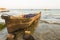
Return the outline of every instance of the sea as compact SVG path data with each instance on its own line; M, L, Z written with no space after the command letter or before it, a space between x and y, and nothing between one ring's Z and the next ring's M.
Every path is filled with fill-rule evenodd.
M40 12L41 12L41 16L40 20L46 21L50 23L60 23L60 9L8 9L11 11L7 12L0 12L0 19L0 23L4 23L5 21L5 20L1 18L1 15L6 14L15 16L18 15L30 14L34 14Z
M30 14L34 14L40 12L41 12L41 16L40 20L39 23L37 25L33 26L30 28L28 29L31 30L32 34L33 37L37 40L60 40L60 24L59 25L55 24L48 24L51 23L60 23L60 13L60 9L10 9L9 8L10 12L0 12L0 23L5 23L5 20L1 18L1 15L6 14L16 16L17 15L21 15ZM8 31L6 26L5 28L0 31L0 40L5 40L7 37ZM20 37L24 34L19 31L19 33L17 35L17 40L21 40L20 39L22 40L22 37ZM40 21L44 21L42 22L40 22ZM47 22L49 23L44 23ZM35 26L36 26L36 27L35 28ZM23 32L23 31L22 30L22 32Z

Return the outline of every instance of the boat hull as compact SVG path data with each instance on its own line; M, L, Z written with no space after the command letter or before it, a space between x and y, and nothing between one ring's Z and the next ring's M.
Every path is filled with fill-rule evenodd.
M4 20L5 18L5 21L8 32L9 33L15 32L16 30L23 29L30 27L30 24L31 26L33 22L34 23L38 22L39 18L40 20L41 14L42 13L38 13L33 17L29 18L25 18L25 16L22 18L9 18L12 16L1 16ZM32 13L32 15L33 15L33 14Z

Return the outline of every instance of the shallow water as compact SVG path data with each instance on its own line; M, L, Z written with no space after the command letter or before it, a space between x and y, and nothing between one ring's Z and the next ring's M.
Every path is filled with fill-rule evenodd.
M50 24L39 21L36 25L34 23L35 26L32 25L32 26L27 29L31 31L31 35L37 40L60 40L60 25L54 24ZM5 40L6 36L8 33L7 34L7 29L6 28L4 29L0 32L0 40ZM17 40L24 40L22 39L23 31L24 30L19 30L21 31L16 32L17 38Z
M10 9L9 8L10 12L6 12L0 13L0 17L1 15L3 14L14 15L14 16L18 15L29 14L33 13L33 14L37 12L41 12L41 20L44 20L50 22L50 20L53 24L55 22L56 23L60 23L60 9L46 9L48 10L42 9ZM1 17L0 18L0 23L1 22L5 22L5 21L1 19Z
M32 27L29 27L28 30L30 30L32 33L31 34L36 40L60 40L60 24L58 25L57 24L51 24L51 23L44 22L44 21L48 21L48 22L55 22L56 21L56 22L60 22L59 20L60 20L60 19L54 19L54 17L56 17L55 15L54 17L51 17L51 15L54 15L54 14L60 14L60 9L56 9L55 10L53 9L53 10L48 10L47 12L46 10L34 10L34 11L30 11L30 10L17 10L17 12L16 12L16 10L15 11L11 10L11 12L10 12L11 15L14 15L15 14L16 15L17 14L18 15L17 13L19 13L21 11L23 12L24 11L24 13L28 14L28 13L33 13L33 12L41 11L42 12L41 20L43 20L43 21L39 21L36 25L33 26L32 24ZM0 31L0 40L5 40L6 39L6 35L9 33L7 32L7 28L5 28L2 31ZM17 40L24 40L22 39L22 35L23 35L23 30L22 31L21 30L17 32L16 32L16 35L17 35ZM4 20L1 19L0 22L4 22ZM47 16L47 15L49 15ZM47 17L49 17L47 18ZM46 20L46 19L48 19ZM9 13L8 13L9 14ZM21 13L22 14L22 13ZM60 17L59 17L60 18ZM57 21L56 20L57 20Z

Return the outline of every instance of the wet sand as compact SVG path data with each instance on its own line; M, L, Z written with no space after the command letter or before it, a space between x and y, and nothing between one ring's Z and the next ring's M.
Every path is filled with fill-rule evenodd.
M32 32L31 35L35 38L35 40L60 40L60 25L57 25L57 24L49 24L49 23L45 23L40 21L36 25L34 24L34 26L32 25L31 27L28 28L28 30L30 30ZM7 31L6 28L4 29L5 30L0 32L0 40L5 40L7 34ZM16 35L17 35L17 40L24 40L22 39L22 35L23 35L23 30L20 30L20 31L16 32ZM3 33L4 35L1 35L1 32L5 32ZM1 36L3 36L2 38ZM5 36L4 35L5 35Z

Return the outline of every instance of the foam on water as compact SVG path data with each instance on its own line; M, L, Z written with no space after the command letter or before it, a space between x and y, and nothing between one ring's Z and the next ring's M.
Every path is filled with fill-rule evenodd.
M30 30L34 29L34 33L31 35L35 35L33 36L38 40L59 40L60 38L59 39L60 35L59 36L60 32L60 25L51 24L41 23L39 21L39 25L35 28L30 28ZM33 13L39 11L43 12L42 13L41 20L48 21L49 22L53 22L53 23L58 21L58 23L60 19L53 18L57 16L52 17L51 15L57 14L58 16L60 12L59 13L60 10L54 9L56 10L53 9L51 10L31 10L33 11L29 10L12 10L8 13L5 14L13 15L17 15L20 13L20 15L23 14L19 12L23 12L26 14L31 13ZM6 38L6 36L8 33L6 28L5 28L1 31L0 32L0 40L5 40ZM19 35L16 37L21 36L20 34L22 33L19 32ZM0 13L0 15L4 14L5 13ZM0 21L3 22L1 18L0 17L1 20ZM20 37L19 37L19 40L22 38ZM59 18L60 18L60 17L59 16ZM32 30L32 32L33 32L33 31ZM18 14L17 14L17 13L18 13Z
M7 13L6 14L10 15L15 15L13 16L20 15L27 14L31 13L29 14L39 12L41 11L42 12L41 16L41 20L44 20L50 22L48 21L55 22L60 22L59 19L60 21L60 9L47 9L49 10L41 9L10 9L10 12L5 12ZM1 16L0 18L0 22L4 22L1 18ZM1 13L0 12L0 16L3 14L5 14L5 13ZM59 16L58 17L58 15L59 15Z

